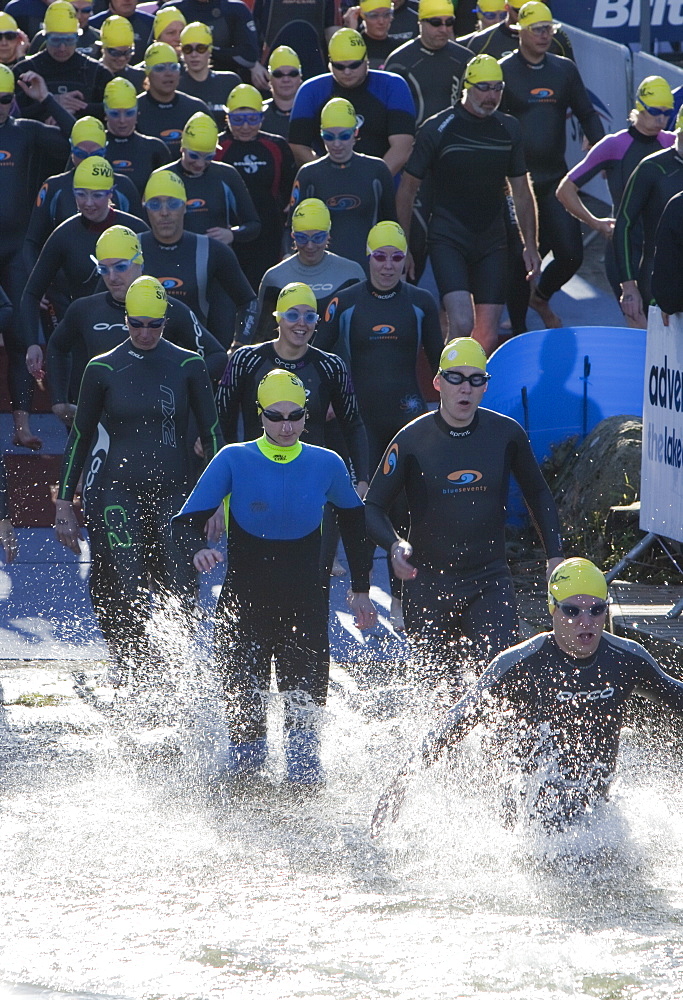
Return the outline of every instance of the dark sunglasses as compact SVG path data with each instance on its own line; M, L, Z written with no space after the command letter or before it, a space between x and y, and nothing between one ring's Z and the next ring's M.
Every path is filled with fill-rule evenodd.
M284 78L297 78L301 75L299 69L294 69L286 71L280 69L276 69L271 72L271 76L277 79Z
M322 139L326 142L347 141L355 136L356 130L354 129L343 130L336 134L330 131L324 129L320 131Z
M438 375L450 384L457 385L467 382L474 388L483 387L488 381L491 375L484 373L477 373L467 376L459 372L440 370Z
M0 40L7 41L15 41L18 37L18 32L10 31L0 32Z
M146 322L128 317L127 321L130 327L134 329L159 329L165 324L165 318L160 318Z
M370 256L379 263L384 263L388 260L397 264L402 262L405 260L406 254L401 251L397 251L391 254L388 254L384 251L376 250L371 252Z
M347 63L331 61L330 64L334 69L341 71L358 69L366 61L363 59L361 60L354 60Z
M582 613L587 613L594 618L598 618L605 614L608 608L608 602L602 602L592 605L588 608L580 608L572 604L560 603L555 600L555 606L567 617L571 619L578 618Z
M287 415L275 410L266 409L262 411L263 416L271 422L296 422L304 418L306 414L306 410L303 406L292 411Z
M203 54L210 50L211 46L207 44L203 43L199 43L195 44L186 44L182 46L182 53L186 55L191 53L196 52Z
M455 22L455 17L446 17L444 18L435 17L421 19L430 25L437 28L443 26L452 28Z
M8 105L12 103L14 99L14 94L2 94L0 97L0 105Z

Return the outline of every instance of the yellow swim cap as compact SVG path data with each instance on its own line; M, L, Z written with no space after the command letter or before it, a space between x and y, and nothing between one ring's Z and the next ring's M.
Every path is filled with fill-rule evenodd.
M605 601L608 596L607 584L603 574L594 563L584 558L574 557L565 560L556 567L552 573L548 585L548 604L550 615L554 613L556 602L560 603L569 598L584 595L592 596Z
M352 61L365 59L367 55L366 45L360 33L350 28L341 28L332 35L328 45L329 60L333 62L338 61Z
M505 10L506 0L478 0L477 6L480 11L487 13L499 12Z
M164 42L156 41L149 46L145 52L144 67L148 73L155 65L169 63L178 63L179 59L176 50L170 45Z
M104 158L100 156L92 156L83 160L76 168L73 175L73 186L74 190L82 189L94 191L112 191L114 184L114 173L112 165Z
M98 261L106 259L136 260L137 264L143 262L140 242L138 236L130 229L121 225L116 225L109 228L102 233L96 244L95 254Z
M168 197L180 199L185 202L186 200L186 190L183 181L177 174L172 171L164 169L158 169L151 174L144 189L143 200L143 204L155 197Z
M315 295L310 286L302 282L291 282L284 286L278 296L276 307L274 314L277 317L293 306L300 306L304 305L308 306L317 312L317 301Z
M217 147L218 129L214 118L202 112L196 112L187 122L182 133L181 146L196 152L214 153Z
M13 73L7 66L0 64L0 93L14 93L15 89L15 78Z
M539 24L553 24L553 16L550 8L539 0L529 0L520 7L518 21L520 29L527 28Z
M454 8L453 3L448 0L419 0L418 11L418 17L420 20L434 17L454 17Z
M321 114L320 123L322 128L358 128L358 121L356 112L352 104L344 98L336 97L327 102L322 109Z
M163 318L166 314L168 303L166 290L156 278L148 275L142 275L133 282L128 288L125 299L125 306L126 314L130 317L147 317L155 319Z
M18 32L18 24L12 16L4 11L0 11L0 31L5 32L11 31Z
M393 247L407 253L407 241L403 230L397 222L385 221L376 224L370 231L367 238L366 253L368 255L375 250L385 246Z
M495 58L486 54L480 54L473 58L467 65L463 84L464 88L469 89L474 83L499 81L503 81L503 72L501 67Z
M362 13L370 12L379 9L388 9L392 8L392 0L360 0L360 8Z
M284 402L290 402L302 408L306 405L306 393L304 385L298 377L287 371L276 368L267 373L259 384L257 391L257 405L260 410L267 409L275 403Z
M298 54L290 47L286 45L282 45L277 47L271 52L268 64L269 73L283 66L288 66L301 68L301 63Z
M156 41L162 32L171 24L177 22L181 22L185 27L187 23L183 14L177 7L171 6L157 11L154 17L153 30L153 34Z
M108 82L105 87L104 94L104 102L105 108L120 110L133 108L137 108L137 96L135 88L131 82L121 77L117 77Z
M101 42L104 47L132 47L134 42L134 30L132 24L127 18L117 15L112 15L105 20L101 27Z
M79 27L77 16L74 7L66 0L55 0L48 7L45 13L44 20L44 29L46 35L51 33L64 34L77 34Z
M440 370L446 371L451 368L463 366L474 367L486 372L487 359L484 351L480 344L471 337L461 337L448 342L441 353L439 364Z
M213 43L213 36L210 27L202 22L196 21L190 23L182 30L180 38L182 44L205 44L212 47Z
M301 201L292 214L292 223L291 227L294 232L309 231L331 231L331 217L328 209L322 200L315 198L309 198Z
M90 116L86 116L77 120L72 127L70 138L72 146L77 146L83 141L96 142L100 147L104 147L106 143L106 134L104 126L100 120Z
M652 107L672 109L674 105L674 98L669 84L662 76L648 76L641 82L636 92L635 107L640 110L646 110L646 106Z
M227 106L229 113L238 109L245 108L262 113L263 103L263 98L257 89L249 84L239 84L230 92L227 102Z

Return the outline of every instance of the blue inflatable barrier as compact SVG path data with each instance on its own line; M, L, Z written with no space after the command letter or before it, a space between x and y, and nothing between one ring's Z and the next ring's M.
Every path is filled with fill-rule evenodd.
M541 462L550 455L551 446L576 435L581 441L602 419L617 415L642 416L646 336L646 331L619 327L574 327L530 332L511 339L498 348L489 359L487 369L492 376L482 402L483 406L516 419L526 430L537 460ZM517 486L512 482L508 504L509 523L519 525L526 522L526 511Z

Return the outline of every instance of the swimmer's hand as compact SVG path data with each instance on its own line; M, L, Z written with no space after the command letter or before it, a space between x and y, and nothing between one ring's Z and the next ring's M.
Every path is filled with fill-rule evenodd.
M200 572L210 572L214 567L225 560L221 552L215 549L207 548L203 548L196 553L193 558L193 562L194 568Z

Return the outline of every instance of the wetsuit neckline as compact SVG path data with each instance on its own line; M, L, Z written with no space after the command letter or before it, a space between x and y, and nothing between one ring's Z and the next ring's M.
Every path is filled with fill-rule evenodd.
M92 232L96 232L101 233L115 224L116 218L114 211L111 207L106 218L101 222L92 222L88 220L82 215L80 217L82 223L86 229Z
M630 125L627 131L629 135L634 141L646 144L654 144L657 142L659 134L653 135L646 135L639 131L634 125Z
M284 447L271 443L264 433L262 437L256 440L256 445L264 456L268 459L278 464L286 464L297 458L301 453L303 447L300 441L290 447Z
M310 359L311 345L307 345L305 353L300 357L296 359L287 359L282 357L277 351L275 345L276 341L271 341L269 345L272 352L272 360L278 363L277 366L282 367L286 370L295 370L299 368L304 367L309 363Z
M528 68L532 70L539 70L545 67L547 61L547 57L548 53L546 52L540 62L536 63L529 62L522 54L521 50L518 48L517 53L518 57L523 64Z
M588 658L575 657L561 649L555 638L554 634L551 630L549 634L558 652L558 655L563 658L567 665L572 669L583 670L588 669L594 666L598 659L604 640L603 636L601 636L598 646L594 654Z
M376 298L384 301L392 299L400 293L402 283L400 279L395 287L387 292L383 292L375 288L371 281L368 277L366 284L368 290L371 295Z
M434 414L437 427L443 432L456 439L470 436L478 426L479 416L478 409L475 413L470 424L462 428L453 427L447 423L441 415L438 409Z
M125 301L119 301L114 298L110 291L106 291L106 298L107 304L116 309L122 312L125 312Z

